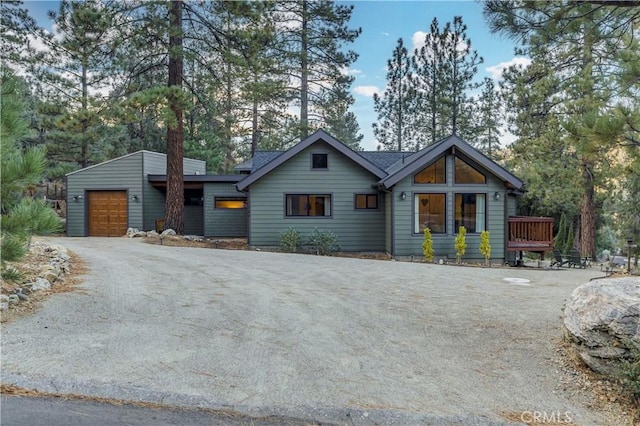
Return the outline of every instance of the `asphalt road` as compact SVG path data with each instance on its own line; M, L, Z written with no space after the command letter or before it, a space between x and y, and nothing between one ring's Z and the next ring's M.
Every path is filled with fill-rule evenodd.
M83 400L68 399L51 397L33 397L1 396L0 401L0 421L3 426L126 426L150 425L157 426L192 426L196 425L225 426L308 426L308 422L284 418L252 418L235 413L211 412L195 409L188 409L172 407L158 407L150 408L124 404L116 404Z
M350 424L503 424L502 414L533 411L569 413L577 424L606 424L600 414L574 401L558 387L557 365L553 361L555 346L561 335L561 307L573 289L590 278L601 275L600 270L570 270L492 269L272 253L155 246L127 238L58 238L49 240L68 247L87 260L90 270L80 291L52 296L36 314L2 327L2 382L45 391L231 410L251 416L272 415Z

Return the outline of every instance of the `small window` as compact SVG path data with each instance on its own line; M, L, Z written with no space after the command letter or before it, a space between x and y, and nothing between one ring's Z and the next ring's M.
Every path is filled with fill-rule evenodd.
M445 165L446 163L445 157L443 156L435 162L424 169L415 175L414 176L414 184L442 184L446 183Z
M460 226L464 226L468 233L479 233L485 230L486 206L485 200L486 198L485 194L455 194L455 232L457 233Z
M312 153L312 169L328 169L328 154L324 153Z
M355 209L378 209L378 198L377 194L355 194Z
M238 197L215 197L215 209L245 209L247 206L247 202L246 198Z
M287 194L285 198L285 208L286 216L292 217L301 216L322 216L327 217L331 216L331 195L325 194L321 195L299 194Z
M425 228L429 228L432 233L446 233L446 194L415 194L414 205L414 233L422 233Z
M455 184L486 184L486 176L480 172L463 160L457 157L455 159Z

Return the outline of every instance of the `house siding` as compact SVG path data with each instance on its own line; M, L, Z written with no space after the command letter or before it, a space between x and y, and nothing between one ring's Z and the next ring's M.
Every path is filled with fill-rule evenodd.
M247 218L248 214L247 209L215 209L215 197L219 196L224 197L246 197L246 194L237 191L234 183L206 183L204 187L204 235L218 237L247 237Z
M127 209L128 221L128 227L142 227L143 222L142 175L142 151L127 156L73 173L67 176L67 235L71 237L87 236L87 206L88 200L87 191L98 190L127 190L129 197L136 195L141 198L137 201L129 200ZM84 196L82 200L76 201L72 198L78 195Z
M417 185L413 183L413 174L402 180L395 186L393 195L395 204L395 209L393 221L394 248L396 256L422 256L422 250L423 234L414 234L414 194L421 193L446 193L446 234L432 234L435 258L455 258L454 240L458 230L454 228L454 198L456 193L486 193L486 228L490 233L490 241L492 252L491 259L503 261L505 257L505 228L504 224L505 194L503 181L496 179L493 175L486 173L488 183L479 185L454 185L454 167L452 155L447 155L446 166L446 184ZM467 244L466 254L462 257L466 260L484 260L483 256L479 253L480 233L475 234L467 234L466 240ZM495 192L501 192L500 200L496 200L494 196ZM406 199L401 201L400 194L403 190L406 194Z
M305 240L314 229L336 233L342 251L385 251L385 204L383 194L378 194L378 210L354 210L354 196L358 193L376 193L372 186L378 179L326 143L318 141L251 185L251 213L250 218L251 246L278 246L281 231L290 227L297 229ZM293 218L285 216L285 194L331 194L331 217L301 217ZM326 152L328 156L328 170L310 170L311 152Z
M166 154L144 151L143 175L144 205L143 230L152 230L156 229L156 220L163 220L165 215L166 197L165 193L148 182L147 175L152 174L166 174ZM194 235L203 235L203 215L202 208L197 206L185 206L184 213L184 233ZM183 170L185 175L192 174L205 174L206 170L206 164L204 161L185 158L183 161Z

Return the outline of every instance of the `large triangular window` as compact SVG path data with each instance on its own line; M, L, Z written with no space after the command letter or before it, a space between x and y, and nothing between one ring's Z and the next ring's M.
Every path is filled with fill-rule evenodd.
M486 184L486 176L480 172L463 160L455 156L455 184Z
M414 175L414 184L442 184L446 183L445 155L427 167Z

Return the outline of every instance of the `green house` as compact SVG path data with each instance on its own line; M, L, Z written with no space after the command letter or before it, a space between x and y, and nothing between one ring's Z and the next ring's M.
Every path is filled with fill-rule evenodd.
M304 237L316 229L335 233L343 251L386 252L398 258L422 257L423 229L428 226L432 232L435 253L438 258L455 258L454 239L461 225L467 228L467 247L465 259L482 259L479 249L481 231L489 231L493 260L508 260L508 252L531 248L509 247L509 222L516 212L516 198L524 193L523 182L454 134L417 152L368 152L354 151L321 129L285 152L257 152L251 161L236 168L250 175L236 184L238 190L246 193L250 207L248 218L248 244L255 247L278 246L280 232L290 227L296 228ZM548 246L549 235L540 245Z
M287 151L259 151L248 161L236 167L236 175L207 175L204 161L184 158L184 203L185 233L213 237L246 237L251 247L278 248L281 231L293 227L306 238L315 229L336 233L342 251L358 252L385 252L397 258L422 257L423 229L431 228L436 258L447 259L455 257L454 240L461 225L467 229L467 247L465 259L482 259L479 249L481 231L489 230L493 261L513 260L516 253L524 250L544 252L552 248L552 219L516 217L516 199L525 191L523 182L454 134L417 152L374 152L354 151L324 131L319 130ZM122 236L129 227L146 230L157 229L164 218L166 198L166 155L147 151L140 151L67 174L67 235L72 236Z

